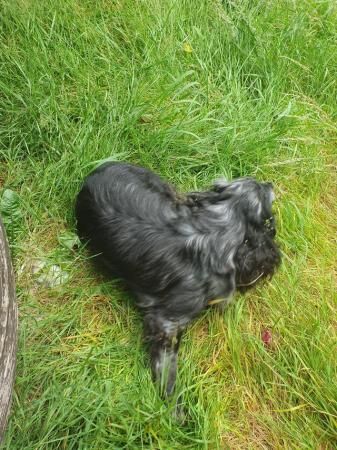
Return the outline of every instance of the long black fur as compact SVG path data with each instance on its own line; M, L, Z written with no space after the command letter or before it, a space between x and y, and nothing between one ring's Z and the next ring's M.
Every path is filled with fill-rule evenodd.
M272 211L273 190L270 183L260 183L251 178L240 178L231 182L219 181L208 191L181 194L155 174L145 168L123 163L105 163L88 176L77 198L76 211L78 234L83 241L88 242L90 249L104 265L111 275L124 278L135 295L137 306L143 311L146 339L149 344L152 369L155 379L161 383L168 395L173 392L176 377L177 354L182 333L188 323L211 303L214 299L223 298L222 304L228 303L236 290L246 290L263 278L271 276L280 262L280 252L275 242L275 229Z

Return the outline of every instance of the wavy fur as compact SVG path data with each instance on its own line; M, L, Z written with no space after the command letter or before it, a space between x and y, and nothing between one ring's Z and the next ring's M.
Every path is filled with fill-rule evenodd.
M237 179L231 182L217 181L209 191L178 194L175 189L149 170L129 164L119 163L105 163L88 176L77 198L76 211L78 233L83 241L87 241L90 248L112 275L124 278L135 295L137 304L144 314L146 340L149 344L152 369L155 379L165 386L165 392L170 395L174 388L177 364L177 354L182 333L189 322L208 306L209 302L217 298L225 299L223 303L229 302L236 289L245 290L253 286L258 280L272 275L280 262L280 252L274 240L275 228L271 209L273 196L271 183L260 183L251 178Z

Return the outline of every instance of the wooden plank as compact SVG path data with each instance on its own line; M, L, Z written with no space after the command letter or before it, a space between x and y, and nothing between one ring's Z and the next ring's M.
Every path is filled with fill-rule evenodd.
M14 276L9 249L5 231L0 218L0 443L3 437L10 409L16 361L17 337L17 308Z

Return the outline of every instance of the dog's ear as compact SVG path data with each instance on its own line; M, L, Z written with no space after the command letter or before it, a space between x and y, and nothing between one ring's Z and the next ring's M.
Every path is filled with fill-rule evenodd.
M215 198L214 197L214 202L217 202L229 199L232 195L232 192L230 188L231 184L229 181L224 178L219 178L213 182L212 191L213 192L217 194Z
M216 202L218 198L218 194L212 190L208 191L203 191L191 192L186 195L186 202L191 206L197 205L200 206L204 204L212 203Z
M237 193L241 190L240 185L241 184L233 184L235 183L229 181L224 178L220 178L220 179L215 180L212 187L212 192L216 193L217 195L214 201L217 202L226 200L230 199L233 195Z
M219 193L223 191L228 187L229 183L226 179L222 177L214 181L213 184L212 190Z

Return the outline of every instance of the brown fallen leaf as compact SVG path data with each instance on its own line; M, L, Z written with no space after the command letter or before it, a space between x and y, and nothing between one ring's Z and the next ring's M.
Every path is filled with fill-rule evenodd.
M264 329L261 334L261 337L262 341L266 347L270 347L272 343L272 334L270 330L266 329Z

